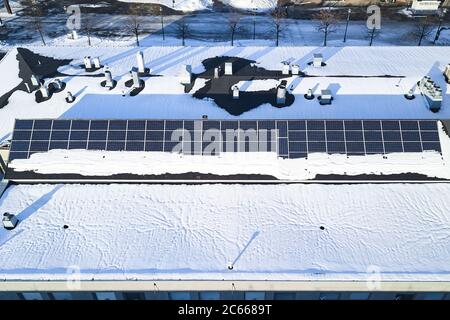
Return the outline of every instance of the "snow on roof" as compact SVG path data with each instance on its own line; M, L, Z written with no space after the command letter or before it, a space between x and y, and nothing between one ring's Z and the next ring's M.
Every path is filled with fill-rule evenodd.
M9 99L9 103L0 110L0 142L10 137L15 118L100 118L104 119L119 118L131 119L135 118L198 119L205 114L212 118L266 119L271 118L286 119L291 118L320 119L405 119L450 118L449 84L445 83L442 73L450 55L450 47L346 47L340 48L288 47L153 47L144 49L146 66L151 68L152 73L162 76L147 78L144 90L137 97L122 97L123 83L129 79L129 71L136 63L135 55L139 48L116 48L32 47L33 52L60 59L74 59L70 65L58 68L60 72L71 76L58 77L67 83L65 91L40 104L36 104L34 95L18 90ZM200 100L192 97L192 93L204 85L206 79L197 79L190 93L186 93L177 76L182 65L192 64L194 74L205 71L201 61L216 56L237 56L256 61L260 67L272 70L281 70L281 61L296 63L310 77L302 78L287 76L287 87L295 96L294 105L278 109L268 104L264 104L237 117L231 115L208 99ZM428 110L422 97L409 101L403 97L425 75L429 75L443 88L444 100L442 110L436 114ZM93 57L99 56L102 63L109 66L113 76L119 83L116 89L108 91L99 85L102 78L90 77L78 67L86 55ZM4 93L14 88L18 72L17 62L12 51L0 64L1 74L9 75L0 79L0 92ZM310 88L317 94L323 89L330 89L335 97L332 106L320 106L316 100L307 100L302 97ZM319 69L309 65L314 53L323 53L326 66ZM257 81L249 87L250 91L267 89L271 81ZM70 91L78 97L74 104L67 104L64 99L66 91Z
M381 271L381 280L409 280L413 281L450 280L450 241L449 184L422 184L418 185L385 184L381 185L73 185L20 185L10 187L0 202L0 211L17 214L21 223L12 231L0 230L0 279L65 279L72 276L73 270L80 270L82 279L163 279L320 280L365 280L375 270ZM231 263L234 267L232 271L227 269Z

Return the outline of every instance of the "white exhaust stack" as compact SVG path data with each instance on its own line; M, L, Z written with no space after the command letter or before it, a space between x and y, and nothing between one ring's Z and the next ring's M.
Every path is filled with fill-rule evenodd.
M132 87L135 88L140 88L141 86L141 84L138 69L134 67L133 67L130 73L132 77L133 83Z
M282 62L282 74L285 75L289 75L290 71L290 66L288 62Z
M71 103L75 101L75 98L70 91L68 91L65 99L67 103Z
M232 62L226 62L225 65L225 69L224 74L227 75L233 75L233 69Z
M313 57L313 66L316 67L322 67L323 61L323 55L320 53L316 54L314 54Z
M114 80L113 82L112 74L108 67L105 67L104 76L105 74L105 87L108 88L113 88L114 86Z
M91 58L90 56L86 56L85 55L84 60L85 69L91 69L92 67Z
M48 87L44 84L42 84L40 90L43 98L48 98L49 96L49 92Z
M295 64L293 64L291 68L292 72L292 75L299 75L300 71L300 69L299 65Z
M277 98L276 100L277 104L285 104L286 100L286 86L284 85L279 85L277 89Z
M138 68L138 72L142 74L143 73L145 73L145 66L143 53L144 52L140 51L138 52L137 52L136 56Z
M446 82L450 84L450 64L449 64L445 67L444 73L445 79L446 77Z
M93 62L96 69L98 69L102 66L101 65L99 57L97 57L93 59Z
M233 92L233 99L237 100L238 98L239 100L239 93L240 95L239 88L238 86L233 86L232 90Z

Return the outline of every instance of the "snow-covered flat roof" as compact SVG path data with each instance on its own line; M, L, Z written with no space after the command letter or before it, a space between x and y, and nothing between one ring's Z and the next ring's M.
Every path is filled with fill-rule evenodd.
M73 185L20 185L10 187L0 201L0 211L18 214L20 224L12 231L0 230L0 279L21 280L67 279L79 270L81 279L119 279L272 280L364 280L376 273L382 281L450 281L450 275L450 217L448 213L450 184L425 184L415 185L385 184L381 185ZM233 270L227 269L230 264L234 266Z
M19 90L13 93L7 105L0 110L0 141L6 140L10 136L15 118L32 118L147 119L198 119L205 115L212 119L236 118L241 119L442 119L450 119L449 84L445 83L442 73L449 61L450 51L449 47L269 47L202 47L98 48L56 47L29 47L33 52L60 59L74 59L70 64L59 68L59 72L70 75L58 77L67 83L64 92L54 95L50 100L37 104L34 95ZM190 64L194 73L204 72L202 61L216 56L234 56L256 61L258 66L270 70L281 70L281 61L288 61L297 64L309 77L286 76L287 86L296 99L290 107L276 108L266 103L237 117L220 108L212 100L195 98L191 95L205 84L205 79L196 79L193 89L187 94L178 77L183 64ZM145 78L146 84L142 92L136 97L122 96L124 82L130 78L129 72L136 63L136 52L143 50L146 64L157 77ZM415 85L425 75L431 76L443 89L444 100L441 111L437 113L430 112ZM79 66L87 55L100 58L102 63L108 65L118 86L110 92L99 85L103 77L98 78L86 73ZM8 76L0 78L0 95L8 92L20 83L15 48L0 63L0 73ZM334 97L332 106L320 106L317 100L306 100L303 96L311 88L317 97L322 89L330 89ZM248 91L265 90L273 81L268 80L245 84ZM309 65L314 53L322 53L326 66L319 69ZM65 91L70 91L78 97L73 104L65 103ZM416 100L406 100L404 96L411 88L415 88Z

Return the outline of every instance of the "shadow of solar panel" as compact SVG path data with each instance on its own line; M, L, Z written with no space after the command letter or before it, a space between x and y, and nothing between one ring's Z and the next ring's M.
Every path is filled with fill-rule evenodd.
M105 131L108 130L108 121L106 120L92 120L90 126L90 130L101 130Z
M441 147L439 142L424 142L422 143L423 147L423 150L426 151L433 151L441 152Z
M305 142L290 142L289 145L289 153L307 153L307 143Z
M37 130L32 132L32 140L48 140L50 137L50 131L44 130Z
M11 144L10 151L15 151L28 152L30 145L30 141L17 141L13 140Z
M69 149L86 149L87 145L87 141L69 141Z
M121 151L125 150L125 141L108 141L106 149L109 151Z
M126 144L126 151L143 151L145 150L144 141L127 141Z
M433 120L434 121L419 121L420 130L427 131L438 131L437 122Z
M289 120L288 123L288 127L289 131L294 130L302 130L302 131L306 130L306 121L302 120Z
M144 120L128 120L128 125L127 130L146 130L146 121Z
M382 123L382 129L386 131L399 131L400 129L400 125L399 121L387 120L383 120Z
M344 125L343 121L339 120L327 120L326 123L326 130L340 130L340 131L344 130Z
M89 140L103 141L107 139L108 133L107 131L90 131L89 134Z
M438 132L436 131L422 131L421 134L421 139L423 143L425 141L430 142L428 141L438 142L440 141Z
M381 142L382 140L382 135L381 131L364 131L364 135L365 141L374 142Z
M162 120L151 120L147 121L147 130L164 130L164 121Z
M303 158L307 158L307 153L290 153L289 156L290 159L296 159Z
M404 152L422 152L422 147L420 142L404 142L403 144L404 148Z
M109 121L109 130L118 130L125 131L127 127L127 121L125 120L113 120Z
M318 131L308 130L307 133L308 141L325 141L325 131Z
M325 141L321 142L308 141L308 152L311 153L322 152L326 152L326 145Z
M344 131L326 131L326 137L327 141L340 142L341 142L345 141L344 136Z
M48 139L47 141L31 141L30 147L30 151L36 151L40 152L49 150L48 149L49 143Z
M306 131L289 131L288 137L290 141L306 141Z
M327 141L327 149L328 153L335 153L339 154L346 153L345 143L343 142L333 142Z
M362 121L356 120L344 120L345 130L358 131L362 131Z
M400 141L392 142L387 142L385 141L384 145L385 149L385 152L388 153L403 152L403 147L401 142Z
M406 120L401 120L400 122L401 126L401 130L403 131L408 130L412 130L416 131L419 130L418 121Z
M402 131L402 140L405 141L420 141L420 136L418 131Z
M106 141L88 141L88 144L87 149L90 150L106 150Z
M52 120L35 120L33 129L36 130L50 130L52 126Z
M363 123L364 130L371 131L380 131L381 129L381 122L377 120L364 120Z
M12 140L30 140L32 131L28 130L15 130L13 133Z
M59 149L64 150L66 150L68 147L68 141L51 141L49 145L49 150Z
M51 138L49 139L56 141L63 140L69 140L70 131L66 130L60 130L56 131L52 131L51 134Z
M358 142L363 141L363 132L361 131L346 131L345 133L346 141L349 142L349 141L354 142Z
M307 130L325 130L325 121L321 120L308 120L306 121L307 125Z
M278 143L278 154L281 155L288 155L288 139L286 138L279 138Z
M72 124L71 129L74 130L88 130L90 126L90 121L88 120L72 120Z
M372 142L366 141L365 146L367 155L368 154L383 154L384 152L384 147L382 142Z
M88 131L86 131L72 130L70 135L70 139L71 141L86 140L88 139Z
M258 121L258 127L260 130L263 129L269 130L277 128L276 127L276 122L274 121L265 120L261 121Z
M383 140L386 141L401 141L402 139L400 131L383 131Z
M52 130L70 130L71 126L71 121L69 120L54 120L53 123Z
M346 144L347 153L352 153L352 154L356 153L360 154L361 153L365 154L365 147L363 142L351 142L347 141Z
M17 130L27 130L25 129L31 130L33 127L33 120L17 120L16 119L14 128Z
M11 161L19 159L27 159L28 157L28 153L26 152L11 152L10 151L8 160Z
M163 142L161 141L155 141L149 142L148 140L145 144L145 151L163 152Z

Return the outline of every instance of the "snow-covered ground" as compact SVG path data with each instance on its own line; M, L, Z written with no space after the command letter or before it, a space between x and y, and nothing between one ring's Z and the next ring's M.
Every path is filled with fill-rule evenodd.
M140 3L147 3L160 4L176 10L185 11L185 12L192 11L202 10L206 9L211 8L213 4L213 0L118 0L123 2ZM274 8L277 4L277 0L218 0L226 5L240 9L247 10L251 10L256 9L260 11L266 11Z
M130 78L129 71L136 63L135 55L139 48L31 47L33 51L50 57L75 59L70 66L62 67L59 71L81 77L61 77L67 84L65 91L55 95L51 100L36 105L34 95L19 91L10 96L9 104L0 110L0 142L10 137L15 118L100 118L104 119L121 118L132 119L173 118L197 119L206 114L211 119L235 118L209 100L199 100L186 93L177 76L183 64L191 64L195 73L203 71L202 60L219 55L235 56L256 60L258 65L267 69L280 70L282 60L298 64L311 78L287 77L288 87L296 99L292 106L279 109L266 104L240 115L239 119L293 118L320 119L449 119L450 115L449 85L445 83L442 73L450 55L450 47L344 47L340 48L302 47L156 47L144 49L146 65L152 69L152 73L163 76L147 78L145 89L136 97L122 97L124 82ZM444 100L442 110L436 114L429 111L416 89L417 99L409 101L403 97L424 75L429 75L443 87ZM85 55L100 57L102 62L109 66L118 84L116 89L108 92L98 84L103 79L88 77L78 66ZM0 78L0 92L7 92L15 87L18 72L15 55L12 51L0 64L0 73L7 76ZM316 100L309 101L302 98L310 87L317 96L321 89L329 88L334 95L333 106L320 106ZM323 53L327 66L322 68L309 66L313 53ZM74 104L67 104L64 99L66 91L70 91L78 97ZM248 90L255 90L260 84L266 89L266 82L256 82ZM202 87L204 79L198 79L194 88ZM385 75L395 76L391 78L379 77ZM345 76L363 76L360 78L351 78Z
M450 217L448 213L450 184L397 185L196 185L22 185L10 187L0 201L0 211L18 214L20 222L14 231L0 230L0 279L74 279L73 271L81 270L80 279L161 279L330 280L367 280L375 270L380 272L380 280L450 281ZM231 262L235 264L232 272L227 268Z

